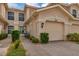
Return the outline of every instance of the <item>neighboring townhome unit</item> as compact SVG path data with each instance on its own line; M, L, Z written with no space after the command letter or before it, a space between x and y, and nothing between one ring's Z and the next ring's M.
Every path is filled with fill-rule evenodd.
M32 35L38 38L40 38L40 33L44 32L49 33L49 41L60 40L65 40L66 39L66 35L69 33L79 32L79 5L77 4L61 4L57 3L55 4L51 3L53 4L48 4L48 6L44 8L40 9L37 9L29 7L25 9L27 14L28 13L30 14L27 15L26 13L25 17L27 17L29 15L29 16L24 22L25 27L26 25L26 31L27 31ZM31 11L32 10L34 11Z
M3 3L0 3L0 33L3 32L7 32L8 20L6 18L6 12L8 7L7 4Z
M6 14L7 14L7 18L9 22L8 29L8 34L12 34L10 33L14 30L19 30L21 33L22 35L24 32L24 25L23 27L24 19L24 11L22 10L17 9L13 8L8 8L8 10Z

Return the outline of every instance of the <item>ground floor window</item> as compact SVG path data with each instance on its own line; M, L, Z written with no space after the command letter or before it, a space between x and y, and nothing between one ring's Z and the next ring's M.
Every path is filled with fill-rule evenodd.
M24 34L24 26L19 26L20 33L23 34Z
M8 26L8 34L11 34L14 28L14 26Z

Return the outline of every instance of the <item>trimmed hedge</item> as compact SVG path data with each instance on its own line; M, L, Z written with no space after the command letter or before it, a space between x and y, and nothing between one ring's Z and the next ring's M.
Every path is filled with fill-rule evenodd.
M25 33L25 38L29 39L33 42L31 43L39 43L41 40L41 43L48 43L49 37L48 33L40 33L40 40L37 38L33 36L28 33Z
M3 33L3 31L0 35L0 40L2 40L8 37L8 34L7 33Z
M31 37L32 43L39 43L39 39L33 36Z
M48 43L49 38L48 33L40 33L40 39L41 43Z
M33 36L28 33L25 33L25 38L29 39L33 42L31 43L39 43L39 39Z
M79 33L69 33L67 36L67 40L74 41L75 42L79 42Z
M20 31L16 30L15 30L13 31L12 32L12 42L14 42L20 38Z
M35 37L30 35L28 39L29 39L33 42L31 43L39 43L39 39Z

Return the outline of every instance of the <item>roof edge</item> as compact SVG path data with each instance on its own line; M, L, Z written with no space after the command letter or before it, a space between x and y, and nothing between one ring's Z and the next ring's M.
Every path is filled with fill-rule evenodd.
M64 11L68 16L74 20L75 18L76 20L76 18L72 16L69 12L65 10L62 6L58 4L58 5L51 6L41 9L35 11L35 13L32 13L34 14L27 19L29 19L36 13L38 13L52 8L58 7ZM27 21L24 22L24 23L25 24Z

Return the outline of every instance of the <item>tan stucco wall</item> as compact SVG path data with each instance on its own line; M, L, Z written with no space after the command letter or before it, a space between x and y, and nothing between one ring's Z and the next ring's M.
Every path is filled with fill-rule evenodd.
M52 20L59 19L59 21L65 22L66 21L67 23L68 19L68 16L59 8L52 8L54 9L47 10L39 13L39 20L41 21ZM63 19L64 19L64 20L63 21Z
M28 19L30 14L30 10L27 8L25 8L24 12L25 10L25 20L27 20Z
M0 3L0 14L4 17L6 17L6 13L5 15L6 12L6 9L3 3Z
M31 15L32 17L33 12L37 9L32 7L28 6L30 7L26 7L24 10L25 14L25 18L26 22L27 20Z
M33 18L35 19L31 19L33 20L27 25L26 30L27 31L32 35L37 36L38 35L38 31L39 27L38 29L38 23L37 18Z
M72 24L71 29L71 33L79 33L79 24Z

